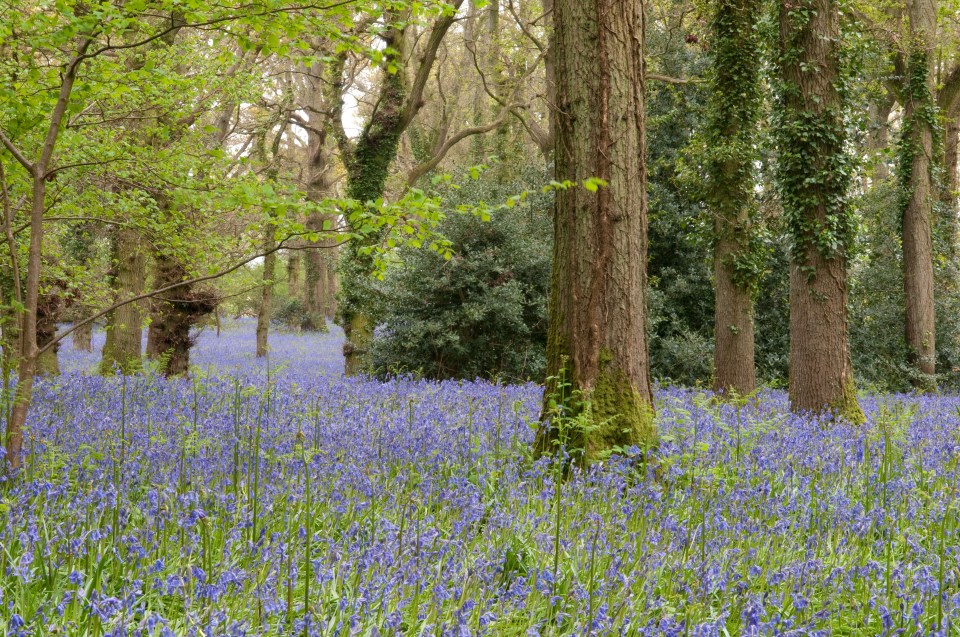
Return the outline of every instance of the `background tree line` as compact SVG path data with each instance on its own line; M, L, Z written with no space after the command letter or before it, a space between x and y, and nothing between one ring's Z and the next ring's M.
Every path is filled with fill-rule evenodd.
M8 450L17 447L35 373L57 373L56 350L66 336L85 349L96 321L107 330L100 372L135 372L151 357L171 376L188 372L192 329L230 315L256 316L259 355L267 354L270 325L321 330L333 319L344 328L346 371L542 380L579 358L578 384L621 356L635 357L627 377L644 402L651 377L746 395L760 382L788 386L796 407L856 413L854 387L927 390L957 383L957 156L960 104L955 8L948 3L762 2L743 0L557 3L552 0L291 3L269 0L239 5L163 1L38 3L5 2L0 30L0 159L4 229L2 279L4 376L8 389ZM572 327L602 324L605 335L554 330L567 319ZM621 295L622 321L600 301ZM589 353L565 349L579 341L592 343ZM597 41L604 25L622 37ZM596 124L597 113L613 114L608 128Z

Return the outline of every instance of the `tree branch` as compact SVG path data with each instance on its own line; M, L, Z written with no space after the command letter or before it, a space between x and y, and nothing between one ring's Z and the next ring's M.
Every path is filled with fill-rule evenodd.
M27 171L33 177L35 169L34 166L9 139L0 129L0 142Z

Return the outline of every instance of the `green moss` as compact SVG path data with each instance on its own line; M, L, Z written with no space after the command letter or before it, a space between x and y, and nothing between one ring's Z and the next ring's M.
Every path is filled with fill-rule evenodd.
M636 445L644 449L656 441L653 404L645 400L622 371L608 368L602 356L601 370L595 386L586 398L589 404L590 418L589 428L583 433L584 458L587 463L603 459L610 451Z
M858 425L866 423L866 417L860 405L854 381L849 379L844 385L842 393L834 403L830 405L832 412L838 417Z

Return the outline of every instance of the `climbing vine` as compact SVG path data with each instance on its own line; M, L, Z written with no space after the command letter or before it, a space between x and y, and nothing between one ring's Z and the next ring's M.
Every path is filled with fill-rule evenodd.
M913 175L913 166L916 156L923 151L921 147L922 128L926 127L931 130L934 147L933 157L937 157L943 138L936 99L929 88L929 53L920 41L911 44L901 99L904 104L910 104L912 109L908 117L904 117L897 154L898 196L898 208L902 217L906 211L914 192ZM927 163L931 181L935 182L935 161Z
M837 258L845 254L853 239L856 225L854 214L848 203L848 193L856 162L846 150L848 113L846 96L851 73L850 55L842 38L832 41L836 49L825 54L834 59L814 60L817 39L825 37L810 24L817 13L812 0L803 1L785 8L778 64L779 68L778 105L775 124L778 152L777 184L787 226L793 240L792 257L795 263L806 264L809 249L813 248L825 259ZM826 91L802 91L801 82L815 82L814 73L823 74L828 86Z
M733 240L738 246L730 256L735 285L755 293L763 273L765 258L759 230L760 222L755 194L758 151L758 126L763 99L760 75L763 45L757 19L761 16L762 0L716 0L712 18L712 66L709 78L711 88L706 131L702 144L706 176L705 200L716 220L714 241Z

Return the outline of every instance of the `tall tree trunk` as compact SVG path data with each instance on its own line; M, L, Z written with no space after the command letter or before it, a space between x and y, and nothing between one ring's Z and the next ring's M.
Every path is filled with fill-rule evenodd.
M893 105L893 100L885 92L882 98L870 104L868 108L869 124L870 128L866 140L866 151L871 167L870 173L864 175L875 184L888 179L890 175L889 167L884 154L889 146L889 118ZM864 184L865 191L868 184Z
M363 130L347 162L348 197L363 202L374 201L382 196L391 164L396 156L401 136L405 128L403 111L408 92L404 72L386 74L378 107ZM369 352L379 312L376 292L371 285L370 276L373 266L371 258L360 251L366 246L354 240L342 249L338 268L344 279L345 284L339 301L340 319L346 338L343 348L346 375L354 375L370 370ZM393 46L402 46L399 42L405 38L401 33Z
M714 364L714 389L721 394L748 395L756 387L753 298L761 273L757 266L756 205L754 198L756 153L755 146L760 100L760 45L756 24L762 11L758 0L717 0L713 23L711 105L708 126L707 170L710 181L708 201L714 216L715 337Z
M790 344L789 395L792 408L797 412L834 413L857 423L865 420L856 395L848 335L846 255L855 229L845 202L850 179L845 149L844 105L840 89L840 38L837 0L803 0L800 5L782 0L780 7L780 61L781 85L779 140L779 180L785 215L793 240L790 277Z
M348 197L361 202L375 201L383 195L390 166L396 157L401 137L423 106L423 93L443 39L457 18L457 13L465 0L452 0L451 10L438 17L426 38L412 81L408 84L408 40L406 26L395 26L406 22L401 10L390 10L387 22L393 26L379 34L389 55L384 55L382 80L374 109L355 143L348 140L342 126L342 113L344 90L342 64L336 67L331 85L337 96L333 121L346 170ZM337 300L337 314L346 336L343 348L346 374L351 375L366 371L370 368L369 351L379 313L379 295L370 282L372 258L362 253L362 243L353 241L341 250L337 271L340 293ZM398 68L394 72L388 72L391 65Z
M86 323L75 330L72 334L72 339L73 347L76 351L87 352L92 352L93 350L92 340L93 332L93 323Z
M324 311L326 283L326 262L321 246L307 252L306 259L304 293L304 303L305 311L310 314L323 315Z
M118 368L121 374L131 374L142 370L142 307L140 303L129 303L114 310L107 315L106 332L106 341L103 347L99 373L111 376ZM137 230L128 228L120 228L115 230L111 238L112 260L111 282L116 301L144 293L146 270L146 256Z
M269 326L272 314L274 290L274 282L276 266L276 252L274 251L264 256L260 307L258 311L256 333L256 354L257 358L266 356L268 352L268 340ZM264 232L264 251L272 250L275 245L274 233L275 229L272 223L267 223Z
M554 379L546 387L543 420L535 445L540 452L551 451L558 440L581 452L586 462L597 460L615 448L652 444L656 436L649 368L646 319L647 203L646 194L644 72L644 12L641 0L556 0L554 16L554 43L557 67L556 159L557 179L581 183L595 176L607 182L593 193L582 185L558 191L554 211L554 249L548 342L548 375ZM589 414L590 426L566 433L558 418L557 401L564 414Z
M31 164L20 154L18 159L31 177L32 189L30 201L29 234L26 281L23 300L18 380L12 408L5 429L5 460L10 473L14 474L20 469L24 427L29 409L39 353L37 334L37 313L42 267L46 181L63 119L67 112L78 69L94 39L83 35L73 56L63 69L59 94L50 116L49 125L37 160Z
M904 123L901 142L900 167L903 202L902 231L904 286L906 306L905 319L906 339L912 362L918 373L914 384L918 389L935 390L936 361L932 219L933 204L937 196L934 190L932 174L933 142L937 113L934 91L934 49L936 45L936 0L908 0L907 5L910 36L906 84L904 92Z

